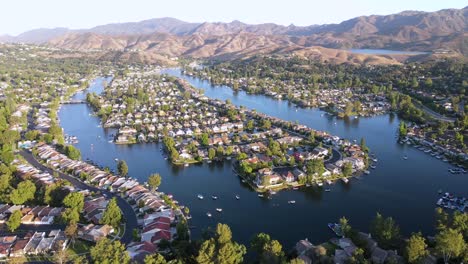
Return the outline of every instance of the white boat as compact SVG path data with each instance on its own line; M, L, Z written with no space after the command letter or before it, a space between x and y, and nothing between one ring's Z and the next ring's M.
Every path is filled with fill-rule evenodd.
M342 180L344 183L348 183L350 181L346 178L342 178Z
M318 187L319 186L323 186L323 184L320 180L319 182L317 182Z
M327 181L326 179L327 184L331 185L332 183L332 181L327 179Z
M258 194L258 197L264 197L263 194Z
M218 212L222 212L224 210L221 208L216 208L217 213Z
M235 197L238 201L240 198L240 196L239 195L235 195Z
M208 212L207 215L208 217L212 217L211 213Z
M402 158L405 160L409 159L408 158L406 155Z
M190 165L187 163L185 163L184 166L187 167Z
M371 174L370 173L370 171L366 170L363 172L367 175Z
M377 167L373 165L369 166L372 168L370 169L375 169Z
M203 195L199 194L197 195L198 199L202 200L203 199L204 199Z
M217 196L213 195L212 194L212 198L213 200L217 200L219 198Z
M330 192L331 190L327 188L326 190L325 188L325 192Z
M295 200L291 200L287 202L290 204L295 204L297 202Z

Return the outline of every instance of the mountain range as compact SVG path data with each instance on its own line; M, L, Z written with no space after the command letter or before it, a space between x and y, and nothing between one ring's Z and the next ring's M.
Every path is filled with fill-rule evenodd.
M0 36L1 42L20 42L50 45L61 48L85 50L93 49L122 51L122 56L135 56L149 61L153 57L170 57L185 56L197 58L213 57L222 59L243 57L258 54L295 54L340 62L348 61L360 63L377 58L386 64L396 59L388 56L367 56L354 54L343 50L353 48L390 49L418 51L432 51L436 49L448 49L454 54L465 56L467 52L467 23L468 7L461 9L447 9L434 12L406 11L396 14L381 16L375 15L358 17L335 24L303 26L284 26L271 23L251 25L236 21L228 23L219 22L191 23L172 18L159 18L136 22L110 24L98 26L88 29L73 30L65 28L43 29L35 29L16 36Z

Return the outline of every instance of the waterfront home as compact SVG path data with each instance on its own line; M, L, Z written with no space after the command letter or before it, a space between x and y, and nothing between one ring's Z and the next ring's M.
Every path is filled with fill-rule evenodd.
M145 256L150 255L157 251L158 247L154 244L150 242L144 241L140 242L131 242L131 243L127 245L127 249L126 249L131 259L138 262L143 262Z
M97 242L99 240L106 237L110 234L114 232L114 230L112 226L106 225L99 225L89 224L84 226L80 226L78 229L78 237L81 239L93 242Z

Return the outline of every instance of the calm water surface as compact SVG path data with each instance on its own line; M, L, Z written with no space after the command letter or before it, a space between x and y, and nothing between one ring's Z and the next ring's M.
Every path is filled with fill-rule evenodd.
M427 54L428 52L407 51L388 50L382 49L381 49L350 49L349 51L353 53L361 54L380 55L418 55Z
M369 118L342 120L329 116L317 109L299 109L285 101L279 101L260 95L249 95L243 92L234 93L228 86L212 86L209 82L190 77L182 76L178 69L170 69L163 72L188 80L195 87L203 89L207 96L224 100L229 98L233 104L245 106L267 114L288 120L299 122L315 129L324 130L341 137L358 140L364 136L368 145L379 158L377 168L360 180L354 179L346 186L340 182L330 187L332 192L325 192L318 188L311 188L295 191L283 191L274 196L271 200L261 199L245 185L240 180L231 170L230 162L198 165L187 167L175 167L163 159L159 144L140 144L125 146L109 143L109 136L116 130L100 128L99 118L91 116L91 111L86 104L62 106L59 115L65 133L77 136L80 141L78 145L84 159L88 158L103 166L116 169L115 158L126 160L129 166L129 174L144 183L149 175L156 172L161 174L163 178L160 190L173 195L180 203L189 206L193 218L190 225L194 227L192 233L197 239L202 230L219 222L226 223L231 227L235 239L246 244L255 233L266 232L282 242L284 247L289 249L297 240L307 238L313 242L321 242L333 236L326 226L328 222L335 221L342 216L346 216L354 227L367 231L371 221L377 211L395 218L404 233L408 234L413 231L422 231L428 234L433 234L434 205L440 189L467 196L468 175L453 175L448 173L449 165L411 147L397 144L395 138L397 128L400 121L395 115L385 115ZM91 91L98 92L102 91L102 79L97 79L90 87ZM195 197L200 193L205 196L205 200L199 200ZM84 98L85 93L75 95L76 99ZM220 198L215 201L209 198L214 194ZM295 205L288 204L287 200L297 200ZM223 213L217 213L214 208L223 208ZM213 213L212 219L206 216L207 211ZM408 160L402 160L403 155L408 155ZM236 194L241 196L240 200L235 199Z

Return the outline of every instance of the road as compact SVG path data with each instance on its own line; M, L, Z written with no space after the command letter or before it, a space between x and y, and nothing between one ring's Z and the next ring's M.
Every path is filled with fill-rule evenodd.
M94 192L99 192L109 198L116 197L118 205L122 211L125 222L125 230L124 235L120 239L121 242L125 244L132 242L133 238L133 230L138 228L137 217L135 212L131 206L126 200L114 193L87 184L69 175L57 171L60 178L69 181L75 188L84 190L85 189ZM55 171L39 163L31 153L21 149L20 153L31 165L39 169L47 172L52 175Z
M455 122L456 119L454 118L447 117L437 112L436 112L424 105L423 104L415 103L416 107L417 106L423 111L427 114L438 120L448 122Z

